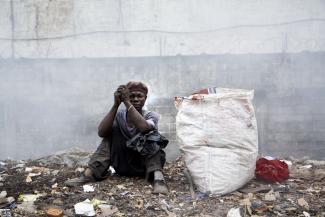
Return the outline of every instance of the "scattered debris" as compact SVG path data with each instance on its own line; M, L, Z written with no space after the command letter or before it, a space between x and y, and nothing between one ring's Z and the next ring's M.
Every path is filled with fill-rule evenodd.
M0 209L0 216L3 217L12 217L11 210L9 209Z
M91 204L92 203L94 207L97 207L102 204L106 204L106 201L95 199L97 198L95 198L91 200Z
M7 192L5 191L1 191L0 196L0 200L2 198L6 198L7 194Z
M304 169L308 169L312 168L312 165L305 165L300 167L300 168Z
M56 176L59 172L59 170L54 170L50 173L52 173L52 175Z
M310 160L306 160L305 163L307 164L311 164L315 166L325 166L325 161Z
M286 160L281 160L284 161L290 168L293 164L292 161Z
M265 194L264 199L266 201L275 201L276 199L276 197L272 189L271 191Z
M110 174L113 175L117 172L115 170L111 165L108 170L109 170Z
M127 188L123 185L117 185L116 187L119 189L125 189Z
M37 198L41 196L42 195L36 194L21 194L23 195L19 195L18 200L20 202L32 202L36 201Z
M242 217L240 210L240 208L231 208L228 213L227 216L228 217Z
M25 182L27 183L32 182L32 178L29 176L27 176Z
M89 185L83 185L83 191L86 192L94 192L95 190L93 186Z
M265 213L268 209L268 207L264 202L260 201L253 201L251 207L252 211L258 213L256 214L261 214Z
M306 217L310 217L310 214L308 212L304 211L303 210L303 215Z
M86 170L84 168L78 167L75 171L79 173L82 173Z
M35 202L28 201L24 201L24 202L18 205L17 206L17 210L21 212L22 213L28 213L29 215L29 216L32 214L36 215L35 214L37 213L37 209L34 203Z
M110 216L119 211L118 208L111 205L103 204L104 205L99 205L98 207L100 210L100 214L97 216L102 217L106 217Z
M46 215L49 217L62 217L64 214L63 210L62 210L58 208L50 208L46 210Z
M0 193L0 212L4 217L18 216L31 216L36 217L47 216L50 208L60 209L68 217L76 216L75 205L84 200L92 214L101 217L112 216L206 216L204 217L233 215L248 216L298 216L302 217L315 216L324 216L325 204L325 181L324 177L325 167L322 163L290 159L292 165L290 170L294 171L294 176L282 183L266 183L253 178L243 189L221 196L212 195L208 192L199 192L193 185L194 199L191 193L189 181L183 172L185 168L183 159L179 158L176 162L166 163L164 172L166 181L171 192L167 195L158 195L152 194L152 186L145 182L143 178L129 178L111 174L106 180L88 185L93 187L94 191L85 193L82 186L71 188L62 185L67 179L76 177L82 166L77 165L68 167L64 164L45 164L38 161L26 161L22 162L6 161L6 171L0 175L2 185ZM26 176L30 173L40 173L39 177L34 175L32 182L26 183ZM310 169L300 168L305 165L312 165ZM78 155L74 152L73 156Z
M304 198L299 198L297 201L299 206L300 206L308 210L309 210L309 205Z
M49 170L49 169L45 167L40 167L34 166L32 167L27 167L25 168L25 172L28 172L33 174L35 174L30 176L36 176L41 174L42 173L48 172Z
M86 199L85 201L78 203L74 205L75 213L77 215L91 216L95 216L96 213L95 212L93 205L89 199Z
M260 186L251 188L245 187L238 190L239 192L244 193L257 193L261 192L265 193L270 191L272 189L271 187L267 185L262 185L264 186Z
M256 162L255 176L260 179L268 182L279 183L284 181L288 179L289 177L289 168L285 161L281 160L275 159L272 157L266 156L268 157L263 157L259 158Z

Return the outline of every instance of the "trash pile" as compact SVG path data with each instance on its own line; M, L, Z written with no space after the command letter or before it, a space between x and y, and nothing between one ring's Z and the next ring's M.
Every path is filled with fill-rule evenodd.
M291 159L288 163L290 171L290 178L281 183L269 183L255 179L251 180L246 186L238 190L222 196L216 196L199 192L191 187L184 164L184 160L180 158L173 162L165 164L165 177L170 191L169 195L158 195L152 194L152 186L140 178L120 177L113 172L109 178L103 181L72 188L65 186L64 182L69 178L73 178L81 174L85 169L84 164L80 165L76 159L85 158L89 153L66 153L59 156L54 156L31 161L4 161L0 163L1 168L0 173L0 216L49 216L53 217L68 216L159 216L226 216L230 217L259 216L325 216L325 161L301 160Z

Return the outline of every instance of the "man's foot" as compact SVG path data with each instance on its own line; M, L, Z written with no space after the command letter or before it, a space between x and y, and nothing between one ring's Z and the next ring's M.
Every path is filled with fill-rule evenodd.
M83 173L81 177L80 175L80 177L67 180L64 184L70 187L73 187L82 185L90 182L94 182L95 180L94 178L90 176L85 176Z
M168 192L168 188L166 184L163 180L155 180L153 184L153 193L158 194L168 194L169 190Z

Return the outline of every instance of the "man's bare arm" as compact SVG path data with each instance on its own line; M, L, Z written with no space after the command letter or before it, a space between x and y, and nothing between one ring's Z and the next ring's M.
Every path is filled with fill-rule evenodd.
M140 104L144 103L146 99L146 95L141 95L141 96L136 94L136 96L131 96L130 97L131 93L128 88L122 88L121 95L121 100L124 104L127 110L127 118L128 122L132 123L140 132L144 133L149 131L153 129L153 128L145 119L140 112L142 112L136 109L132 103ZM143 104L142 106L141 104L141 110L142 108Z
M113 105L109 112L104 118L99 125L98 130L98 136L102 137L102 138L107 136L111 134L113 124L118 108L118 106L117 105Z
M147 132L151 130L153 130L153 128L145 119L135 108L130 102L131 101L125 101L124 103L128 111L128 119L139 131L143 133Z
M115 91L114 96L114 104L107 115L104 118L99 125L98 130L98 135L103 138L104 137L109 136L112 130L113 125L115 117L117 113L119 106L121 103L120 94L121 96L121 91L124 87L126 85L122 85Z

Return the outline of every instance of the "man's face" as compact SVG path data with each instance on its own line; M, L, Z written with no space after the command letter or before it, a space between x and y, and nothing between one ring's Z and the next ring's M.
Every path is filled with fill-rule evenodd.
M133 91L131 92L130 93L130 101L133 106L138 110L141 110L145 103L147 97L146 96L143 92L139 91Z

